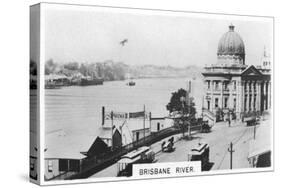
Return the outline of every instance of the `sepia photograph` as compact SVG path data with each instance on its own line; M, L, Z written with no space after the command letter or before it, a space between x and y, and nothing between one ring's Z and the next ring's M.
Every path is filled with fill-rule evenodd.
M89 179L96 180L106 178L113 180L124 179L184 176L239 172L269 171L273 169L273 62L273 33L274 21L272 17L247 16L233 15L107 7L41 3L32 8L40 8L40 24L35 10L30 19L36 24L30 26L31 31L38 32L39 25L44 25L40 29L41 39L31 40L31 48L40 45L40 59L37 50L31 50L30 58L30 106L33 119L30 132L30 178L37 180L38 172L38 130L43 131L44 139L40 146L43 156L42 169L44 181L49 182L66 180ZM36 119L39 107L45 118ZM171 163L178 166L171 173ZM43 128L36 128L38 120ZM183 162L192 166L183 166Z

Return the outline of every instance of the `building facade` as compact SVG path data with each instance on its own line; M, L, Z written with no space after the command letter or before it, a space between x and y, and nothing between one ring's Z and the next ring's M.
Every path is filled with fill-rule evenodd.
M259 66L247 65L245 61L245 45L240 35L234 31L234 25L229 25L229 31L224 34L219 41L217 53L217 63L211 65L205 66L203 74L204 78L205 92L203 108L203 116L213 121L225 120L229 117L232 119L242 119L250 114L259 114L271 108L271 72L269 58L265 57L266 63L260 63L264 66Z

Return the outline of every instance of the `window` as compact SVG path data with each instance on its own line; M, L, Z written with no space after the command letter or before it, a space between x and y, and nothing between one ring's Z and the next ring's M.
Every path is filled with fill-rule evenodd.
M209 111L210 109L210 101L207 101L207 105Z
M224 82L224 90L227 90L228 88L228 83L226 82Z
M218 104L219 100L218 98L215 98L215 108L218 108Z
M207 88L210 89L210 81L208 79L207 84Z
M236 81L233 81L233 89L236 90Z
M34 159L33 161L32 159L30 162L30 170L33 171L35 166L34 162L35 163Z
M53 164L51 160L49 160L48 163L48 172L53 172Z
M244 102L244 111L248 110L247 109L247 95L245 95Z
M224 108L227 108L228 106L227 102L228 104L228 98L225 98L224 101Z
M235 111L236 109L236 98L234 98L233 103L233 107Z
M215 89L218 90L219 88L219 82L217 81L215 81Z
M161 123L157 122L157 131L160 131L160 124Z
M140 140L139 139L139 132L136 132L136 141Z

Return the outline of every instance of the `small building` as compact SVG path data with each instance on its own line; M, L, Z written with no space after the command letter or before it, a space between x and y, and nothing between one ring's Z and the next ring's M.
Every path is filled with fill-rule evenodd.
M98 156L98 155L106 153L110 151L110 148L98 135L95 140L87 152L80 152L83 154L87 156L88 157Z
M158 132L167 128L169 128L173 126L174 126L174 120L172 118L166 117L153 117L155 118L151 118L151 132L154 133L154 132Z
M103 126L104 127L101 127L98 134L100 138L103 142L107 144L108 147L111 147L112 150L122 147L122 142L121 133L117 127L116 129L116 126L111 127L107 127Z
M129 136L131 136L132 142L138 141L143 138L143 137L148 136L151 134L150 127L150 121L148 119L144 121L143 119L129 119L125 128L127 128L128 132L129 132Z
M48 152L46 152L45 157L45 171L44 176L45 180L50 180L55 178L63 174L67 174L69 177L69 175L78 173L81 171L82 163L82 159L86 158L86 156L82 154L77 152L78 153L72 152L74 153L64 153L63 151L59 153L61 154L55 155L48 155Z
M62 74L48 74L50 75L45 75L45 85L49 85L52 84L59 86L65 86L70 84L70 78L69 78L66 76Z
M140 128L142 129L138 129L132 130L132 132L133 142L137 142L138 141L146 136L149 136L151 133L149 128Z
M96 136L89 134L84 134L74 135L60 134L64 131L55 132L46 135L47 141L45 144L44 153L45 166L44 171L44 176L45 180L59 179L63 179L70 176L81 172L82 168L82 162L87 156L80 151L88 151L91 145L94 143ZM76 141L79 140L79 142Z
M272 141L272 137L271 132L272 134L272 128L271 124L269 120L267 120L262 122L260 126L256 129L256 134L255 139L250 140L249 147L249 151L248 160L251 167L259 168L264 167L271 167L272 157L272 145L273 145Z

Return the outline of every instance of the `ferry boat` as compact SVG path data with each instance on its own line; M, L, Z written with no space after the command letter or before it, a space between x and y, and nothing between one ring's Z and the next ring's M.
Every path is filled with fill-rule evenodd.
M131 75L130 74L129 72L126 76L126 79L129 80L131 80L125 84L127 85L130 86L135 86L136 84L132 79Z
M131 81L126 84L129 86L135 86L136 83L133 81Z
M82 78L79 85L82 86L98 85L103 85L103 81L104 81L103 79L95 78L90 79L88 78Z

